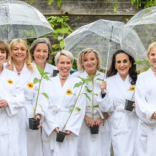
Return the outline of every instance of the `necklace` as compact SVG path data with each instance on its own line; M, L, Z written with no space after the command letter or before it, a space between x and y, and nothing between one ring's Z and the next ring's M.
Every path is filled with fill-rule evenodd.
M60 76L60 75L59 73L59 78L63 80L67 79L68 78L70 74L64 77L65 76Z

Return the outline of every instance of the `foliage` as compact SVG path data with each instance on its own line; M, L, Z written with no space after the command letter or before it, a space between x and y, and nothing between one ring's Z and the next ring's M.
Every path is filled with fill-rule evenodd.
M41 78L42 79L34 78L33 83L33 84L37 84L38 83L39 84L37 90L37 96L35 106L33 110L34 112L33 111L34 115L35 118L36 113L36 107L37 109L39 95L42 94L44 96L46 97L44 98L49 98L47 94L43 92L44 93L40 93L40 89L41 83L43 79L48 80L46 81L50 80L48 76L48 74L51 74L47 72L44 72L44 71L40 66L36 65L37 68L40 74ZM40 104L40 106L42 110L42 106Z
M148 60L144 59L143 61L136 61L135 63L136 65L140 65L144 67L146 68L143 68L139 71L137 72L140 73L148 70L151 66Z
M62 2L62 0L57 0L57 5L59 8ZM53 2L53 0L48 0L48 5L51 5ZM34 0L30 0L30 4L32 4Z

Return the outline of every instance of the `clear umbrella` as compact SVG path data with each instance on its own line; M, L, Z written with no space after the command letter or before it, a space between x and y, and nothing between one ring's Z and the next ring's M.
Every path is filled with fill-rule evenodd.
M49 33L53 31L53 29L44 16L36 9L30 5L26 3L20 1L6 0L0 2L0 39L7 41L9 41L15 38L37 38L44 35Z
M121 22L104 20L99 20L79 28L71 34L65 38L65 49L66 49L72 52L76 60L80 51L86 48L92 48L98 51L100 55L102 62L101 68L107 71L111 59L113 54L116 50L122 49L124 50L131 55L137 60L142 60L147 57L145 55L145 50L140 40L135 32L136 31L129 31L129 28L124 28L125 24Z
M130 28L134 30L135 30L143 44L146 50L148 48L149 44L155 41L156 41L156 7L149 7L151 8L144 9L140 11L131 18L125 26L125 27Z

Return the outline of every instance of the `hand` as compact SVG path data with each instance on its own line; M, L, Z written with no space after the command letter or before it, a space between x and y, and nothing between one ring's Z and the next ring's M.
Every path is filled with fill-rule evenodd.
M100 126L103 122L104 124L104 120L101 118L97 118L95 121L95 125L98 126Z
M156 112L154 112L151 118L154 119L156 119Z
M8 104L6 100L2 99L0 101L0 108L3 108L8 107Z
M6 69L11 70L12 70L12 65L8 63L7 64L5 67Z
M41 118L41 116L42 115L38 114L35 116L35 120L37 120ZM38 127L37 126L38 129L41 128L42 124L41 125L41 120Z
M71 133L71 131L67 130L65 130L66 134L66 135L70 135Z
M100 88L103 94L105 93L104 90L106 90L107 86L107 85L106 81L104 81L100 84Z
M57 127L53 130L58 133L59 133L59 127Z
M134 107L135 110L135 104L134 102L132 106Z
M95 121L91 118L85 115L85 118L84 119L86 123L89 127L93 127L95 125Z

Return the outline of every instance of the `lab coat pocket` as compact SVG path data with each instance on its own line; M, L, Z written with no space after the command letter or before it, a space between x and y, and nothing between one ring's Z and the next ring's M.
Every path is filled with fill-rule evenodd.
M113 128L113 133L114 135L118 135L126 133L130 130L131 124L130 122L128 113L124 111L115 111L113 114L113 122L112 120Z

